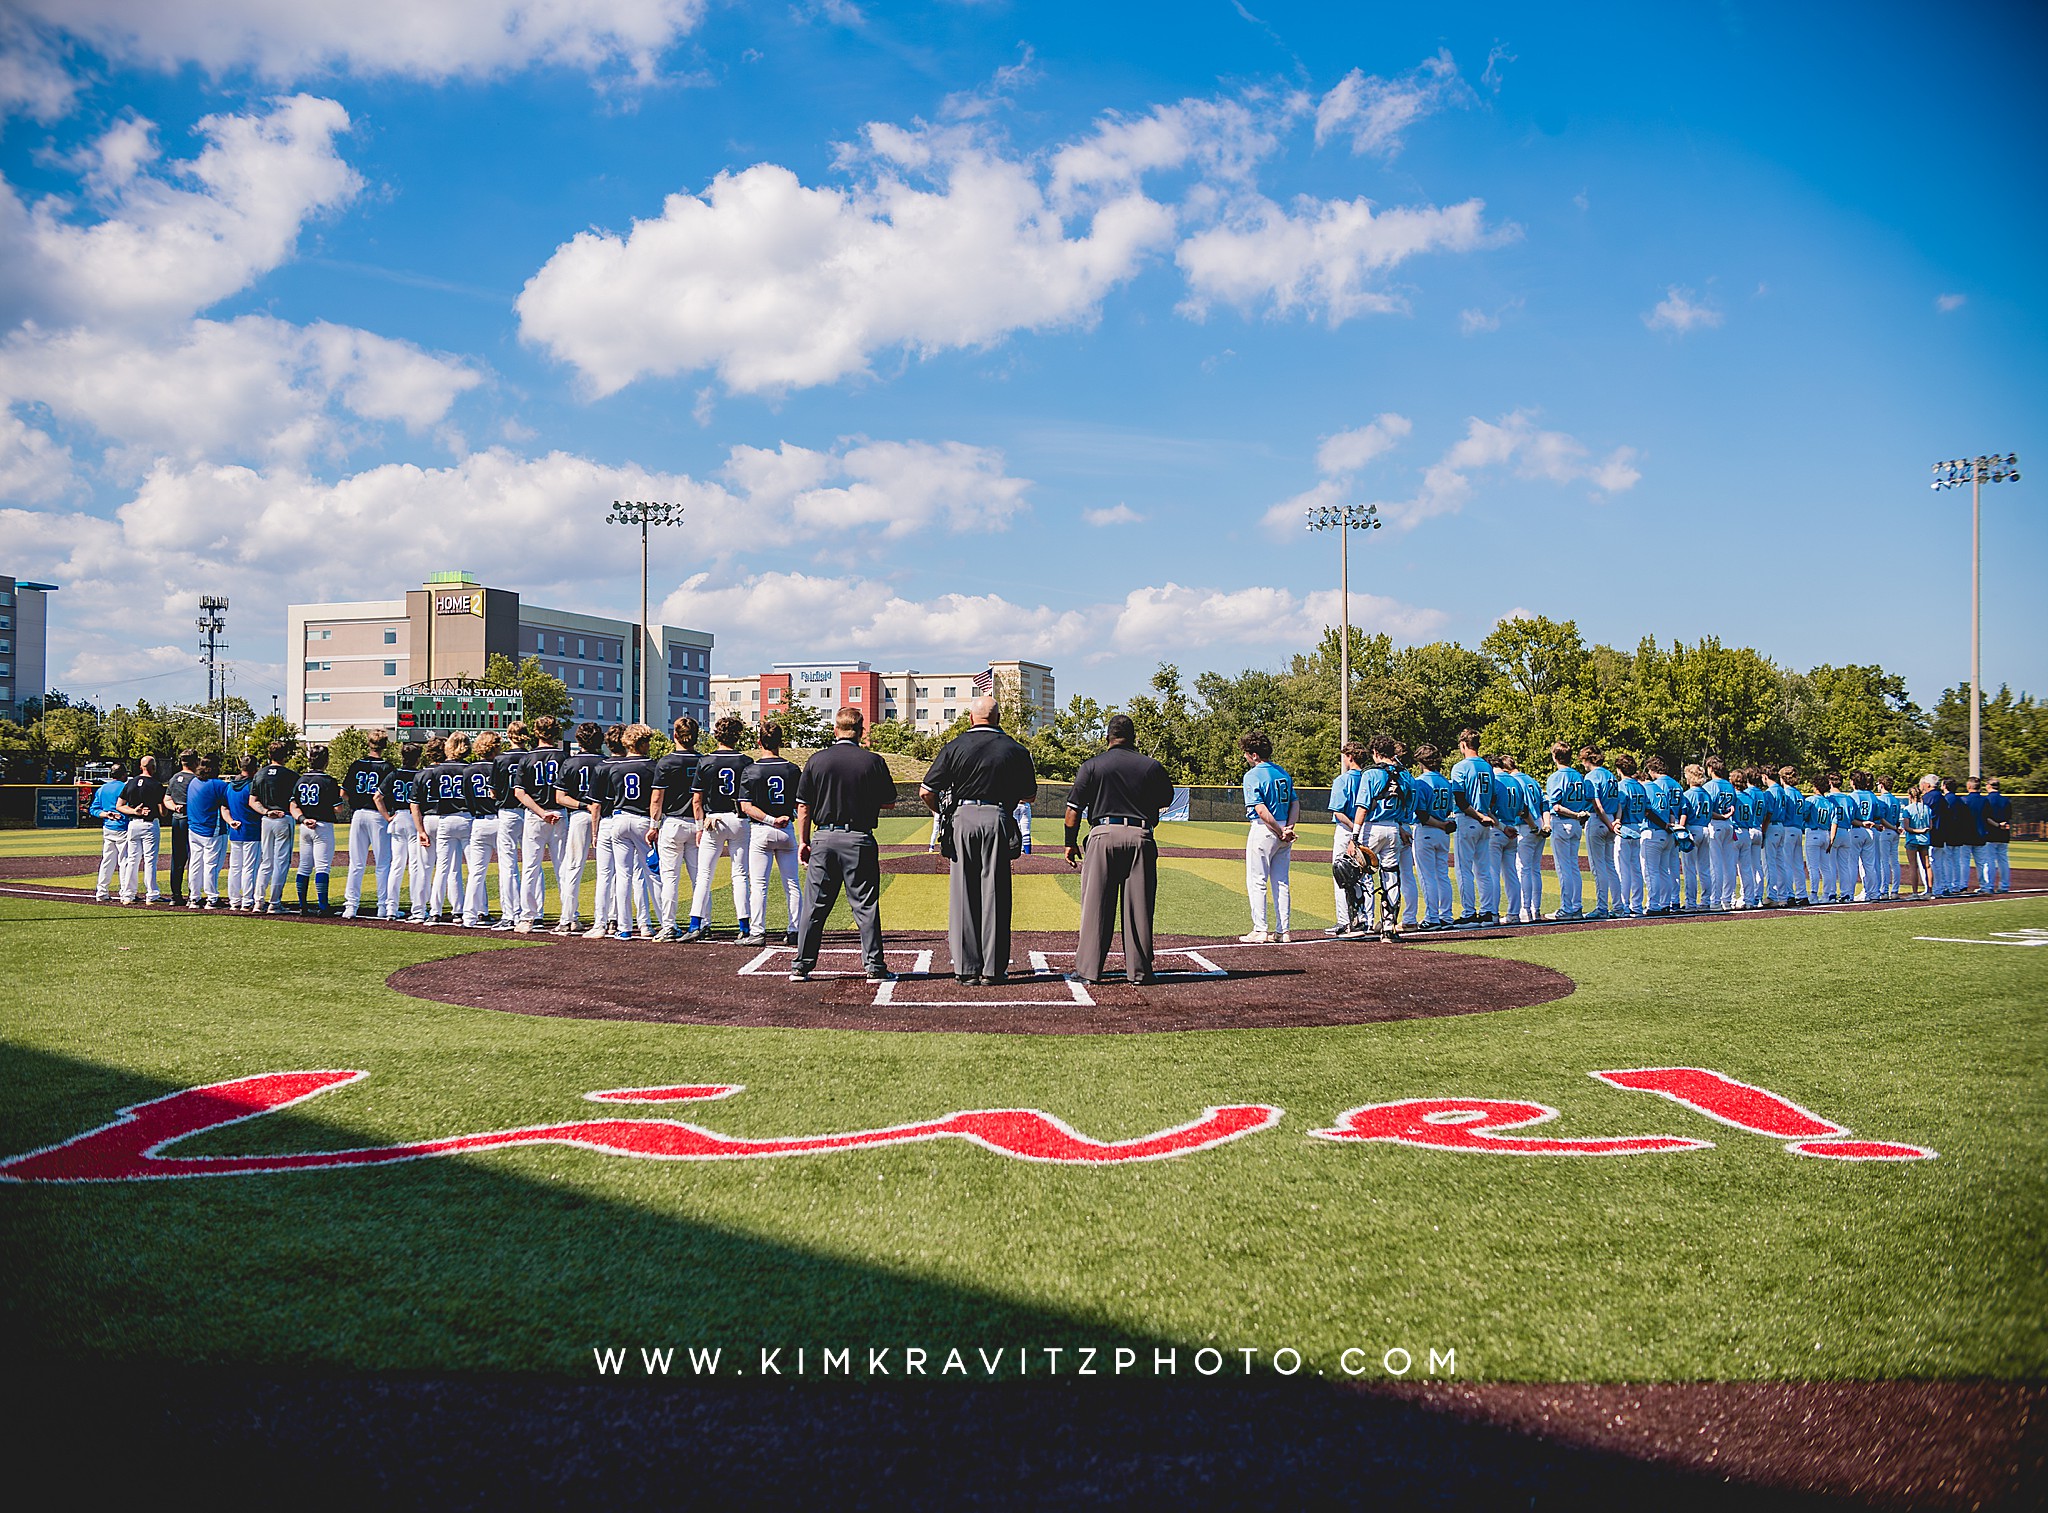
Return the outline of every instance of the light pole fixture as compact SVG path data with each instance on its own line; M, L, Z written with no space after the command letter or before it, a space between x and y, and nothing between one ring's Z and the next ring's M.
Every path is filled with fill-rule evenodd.
M219 638L225 627L224 612L229 608L229 600L226 596L202 595L199 600L200 615L195 623L201 634L201 647L207 664L209 705L219 699L218 712L223 752L227 751L227 721L224 678L219 676L219 652L226 646ZM221 685L216 693L217 677Z
M1968 776L1981 778L1981 716L1982 694L1981 655L1981 486L1985 484L2020 480L2016 454L1993 454L1933 463L1931 488L1938 490L1971 484L1973 509L1972 534L1971 687L1970 742Z
M609 524L638 525L641 536L641 608L639 625L638 682L638 719L651 724L649 714L655 703L653 692L653 666L657 659L649 649L648 588L649 556L649 527L681 525L685 506L664 502L615 500L605 520Z
M1344 504L1312 506L1306 510L1307 529L1312 532L1337 530L1340 541L1340 703L1340 747L1351 739L1348 712L1350 680L1348 596L1348 538L1351 530L1377 530L1382 526L1375 504Z

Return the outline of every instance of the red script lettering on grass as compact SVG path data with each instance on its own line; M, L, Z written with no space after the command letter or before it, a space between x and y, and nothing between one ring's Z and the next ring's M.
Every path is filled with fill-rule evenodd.
M361 1167L531 1144L572 1145L610 1155L662 1160L724 1160L822 1153L956 1137L1003 1155L1039 1162L1106 1165L1166 1158L1212 1147L1276 1123L1281 1110L1263 1105L1213 1107L1189 1124L1131 1140L1104 1142L1087 1138L1052 1116L1033 1110L975 1110L896 1127L805 1137L745 1138L722 1135L687 1123L658 1119L595 1119L359 1149L241 1156L166 1156L163 1149L180 1140L284 1109L367 1075L357 1070L257 1074L179 1092L123 1109L111 1123L43 1150L0 1161L0 1180L27 1182L129 1181ZM585 1096L601 1102L661 1102L722 1099L742 1090L734 1084L602 1091Z
M1633 1137L1526 1137L1497 1133L1539 1124L1558 1117L1558 1111L1535 1102L1463 1098L1419 1098L1364 1106L1341 1113L1332 1128L1311 1130L1312 1137L1335 1141L1381 1141L1433 1149L1492 1154L1537 1155L1619 1155L1712 1148L1710 1142L1684 1137L1660 1135Z
M1800 1155L1847 1161L1897 1161L1931 1159L1938 1154L1931 1149L1900 1143L1845 1139L1851 1131L1771 1092L1710 1070L1686 1067L1671 1067L1592 1072L1590 1076L1618 1088L1655 1093L1709 1118L1744 1131L1786 1141L1788 1151Z

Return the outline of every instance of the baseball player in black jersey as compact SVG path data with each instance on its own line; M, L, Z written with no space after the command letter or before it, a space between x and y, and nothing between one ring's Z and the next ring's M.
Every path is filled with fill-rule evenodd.
M495 782L503 742L497 731L485 731L475 739L464 776L470 832L465 848L467 883L460 920L465 928L480 928L489 923L488 896L490 874L497 847L500 810Z
M521 913L523 890L522 849L524 810L516 794L517 771L526 756L527 729L523 721L514 720L505 729L504 748L493 762L492 784L497 806L496 846L499 884L499 907L495 930L513 931Z
M357 918L365 873L373 857L378 912L382 916L391 881L391 808L380 792L393 768L384 755L390 737L384 730L374 730L368 736L369 755L350 764L343 781L343 790L350 807L349 832L349 866L343 902L343 918Z
M284 878L291 867L295 824L289 811L298 773L283 763L291 744L280 740L269 743L267 763L257 771L251 786L251 808L262 816L262 850L259 864L257 912L283 913Z
M601 768L596 790L598 799L593 836L595 858L594 923L584 934L585 939L600 939L609 934L613 926L611 853L604 843L604 827L617 808L608 785L609 773L613 765L627 756L623 740L624 725L612 725L603 732L607 756Z
M762 753L743 772L741 783L741 811L749 820L747 855L751 889L746 919L751 931L744 933L740 944L765 945L768 926L767 901L770 872L779 868L785 892L787 925L785 943L794 946L801 917L802 882L794 826L797 790L802 768L781 756L783 733L779 722L768 718L761 723L759 742Z
M514 777L514 797L520 807L522 874L519 907L514 928L519 933L528 933L545 922L545 866L553 865L560 897L565 816L557 799L557 775L564 755L558 745L561 726L552 716L541 716L533 723L537 749L521 755ZM566 919L573 911L565 900L561 911Z
M696 747L700 728L695 720L684 716L673 721L674 748L656 762L657 786L650 815L650 834L656 848L659 867L656 941L676 941L676 910L681 896L693 900L698 830L693 807L695 772L700 759Z
M603 758L603 731L594 722L583 722L576 728L578 750L562 761L557 774L557 800L566 815L562 859L559 870L561 920L553 933L560 935L576 934L579 926L580 884L585 863L592 854L601 806Z
M308 752L309 770L294 783L289 811L299 827L299 862L296 877L297 909L301 914L308 912L308 881L317 878L317 913L324 916L331 912L328 899L329 879L335 849L334 826L342 814L343 797L340 785L328 774L329 749L324 745L313 745Z
M422 843L426 848L430 874L426 898L414 908L414 922L437 924L463 904L462 868L470 827L467 775L470 737L457 731L443 741L444 758L422 771L416 789L416 809L432 817L432 824L422 824Z
M151 754L140 758L138 775L124 784L117 802L118 811L128 819L120 865L121 903L134 904L139 896L146 905L164 901L157 882L159 859L160 822L165 806L165 788L158 776L157 759Z
M741 939L748 936L751 887L748 866L746 821L739 808L742 780L751 759L735 749L745 730L740 718L728 714L717 721L712 732L718 748L699 762L694 779L693 808L700 830L691 922L685 941L703 941L708 929L716 865L721 855L730 857L732 896Z
M603 823L603 843L609 856L610 893L616 940L633 940L636 915L640 939L653 938L647 884L646 857L651 829L651 807L657 788L656 764L647 756L654 733L649 726L636 722L621 733L626 755L609 762L604 776L609 814Z
M414 803L415 787L422 758L422 747L417 742L402 745L399 763L386 774L378 793L381 808L391 814L388 829L391 851L388 893L380 888L378 899L378 918L392 920L404 917L400 899L401 882L405 885L408 900L416 901L423 896L425 883L425 854L419 845Z

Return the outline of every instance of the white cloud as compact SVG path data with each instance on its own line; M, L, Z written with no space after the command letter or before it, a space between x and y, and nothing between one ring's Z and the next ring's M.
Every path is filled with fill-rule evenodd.
M81 327L50 333L30 325L0 343L0 402L39 402L63 419L94 428L128 466L139 468L158 458L302 461L315 453L332 453L347 434L341 411L365 421L394 421L416 434L443 421L458 396L482 380L459 361L429 354L408 343L325 322L301 327L258 314L225 323L197 319L162 336Z
M29 425L0 405L0 501L11 503L51 503L71 493L77 482L70 452L43 431Z
M338 72L432 80L482 77L540 64L652 77L661 53L698 25L704 0L462 0L458 3L422 3L418 0L351 0L345 5L291 0L10 0L10 8L52 32L81 40L118 60L171 70L190 62L215 75L244 67L273 82Z
M1106 114L1091 133L1058 149L1052 156L1050 191L1056 203L1070 204L1084 188L1099 192L1134 188L1145 174L1193 165L1207 184L1249 186L1259 164L1280 149L1280 134L1305 106L1300 96L1252 93L1237 99L1184 99L1175 104L1158 106L1140 117Z
M1368 425L1338 433L1326 439L1317 450L1317 469L1326 475L1340 475L1357 471L1373 459L1390 450L1412 432L1412 423L1407 417L1389 412L1381 415Z
M1967 301L1967 296L1960 293L1942 293L1935 299L1935 306L1940 313L1951 313L1963 307Z
M636 378L713 367L732 391L762 392L824 383L868 370L871 354L901 347L923 354L988 345L1010 332L1083 324L1093 319L1102 297L1172 235L1172 212L1136 193L1115 197L1094 211L1083 234L1072 237L1029 166L977 146L963 131L913 133L871 124L867 148L855 155L865 180L851 191L807 187L787 168L767 163L717 177L703 195L672 194L658 219L637 222L627 236L588 231L561 246L530 281L516 302L523 336L576 367L592 394L609 394Z
M1653 330L1664 329L1680 336L1700 327L1712 328L1722 325L1725 316L1720 310L1697 300L1692 290L1673 285L1668 287L1666 297L1642 317L1646 326Z
M334 150L334 137L350 128L347 112L334 101L301 95L275 101L263 114L207 116L195 128L209 142L197 157L152 174L142 170L156 156L148 122L118 122L87 154L87 183L105 214L85 225L74 221L75 205L52 196L25 206L10 185L0 185L0 311L57 323L77 320L98 323L182 319L233 293L289 257L306 217L344 205L358 193L361 180Z
M1460 311L1459 320L1460 333L1466 337L1499 329L1500 316L1475 308L1467 308Z
M1394 208L1375 214L1369 200L1325 201L1303 197L1291 214L1262 197L1248 202L1225 221L1184 241L1175 256L1191 287L1182 312L1200 319L1214 300L1248 311L1269 301L1273 314L1323 316L1332 327L1361 314L1398 312L1407 308L1403 298L1379 285L1378 277L1412 256L1431 251L1464 252L1498 244L1520 234L1512 225L1489 231L1483 220L1484 203L1476 198L1448 207Z
M24 21L11 7L0 11L0 121L17 113L45 123L61 118L70 110L78 85L49 38Z
M1091 527L1102 528L1141 523L1147 518L1121 502L1113 506L1085 509L1082 516L1084 522Z
M1371 154L1390 160L1400 152L1406 130L1424 118L1450 105L1465 104L1471 97L1447 48L1402 75L1387 80L1355 68L1321 98L1316 109L1315 140L1319 147L1336 135L1349 135L1353 154ZM1489 59L1488 72L1490 82L1497 57Z
M939 523L955 531L1003 529L1022 507L1030 481L1007 476L1001 451L958 443L868 442L828 454L784 443L777 451L741 446L733 448L724 473L743 490L751 507L789 520L803 536L875 528L885 538L899 538Z

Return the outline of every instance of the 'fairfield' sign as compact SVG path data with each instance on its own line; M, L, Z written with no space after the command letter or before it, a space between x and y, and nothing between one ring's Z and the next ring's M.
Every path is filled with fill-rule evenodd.
M1014 1159L1072 1165L1116 1165L1186 1156L1274 1127L1283 1115L1278 1107L1256 1104L1211 1107L1191 1123L1124 1141L1096 1141L1042 1111L1015 1109L965 1110L895 1127L820 1135L758 1138L727 1136L683 1121L649 1118L597 1118L358 1149L241 1156L171 1156L165 1149L189 1137L286 1108L365 1077L360 1070L261 1073L177 1092L123 1109L113 1121L48 1148L0 1161L0 1182L107 1182L355 1168L531 1144L571 1145L612 1156L688 1162L811 1155L953 1138ZM1708 1150L1713 1142L1682 1135L1590 1137L1514 1133L1557 1119L1559 1111L1531 1101L1431 1096L1364 1105L1346 1111L1310 1137L1336 1143L1383 1143L1432 1151L1515 1156L1617 1156ZM1913 1145L1848 1138L1851 1131L1766 1090L1710 1070L1676 1067L1590 1073L1615 1089L1651 1093L1733 1129L1781 1141L1795 1155L1850 1162L1932 1160L1937 1152ZM586 1100L610 1105L722 1100L743 1090L739 1085L707 1084L588 1092Z

